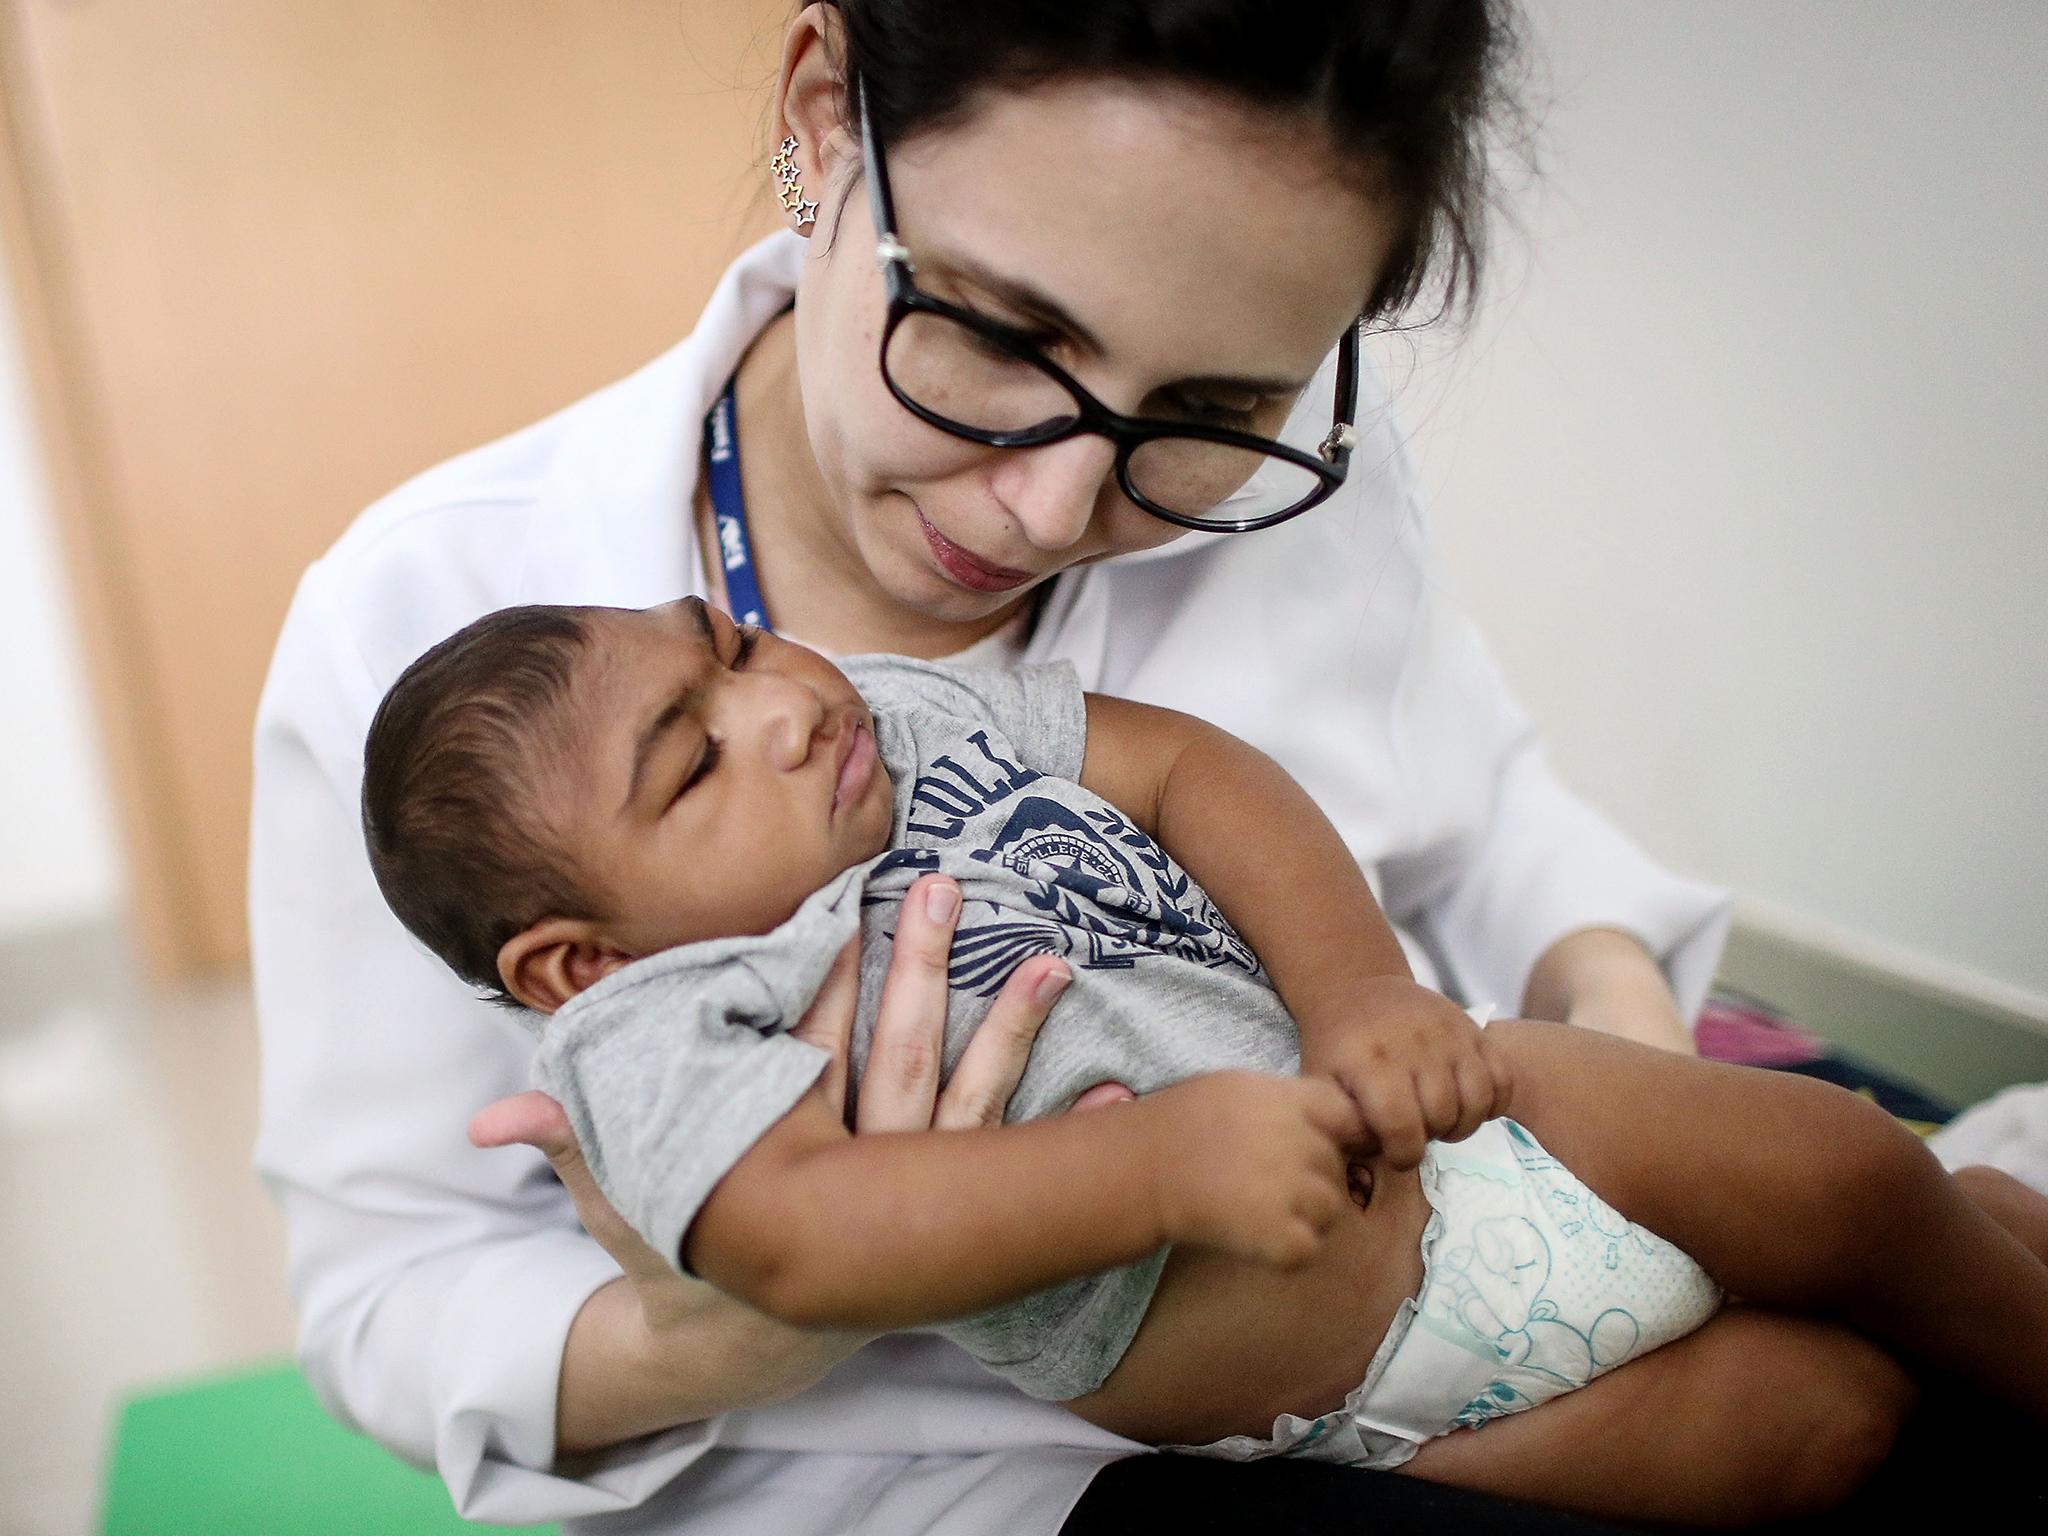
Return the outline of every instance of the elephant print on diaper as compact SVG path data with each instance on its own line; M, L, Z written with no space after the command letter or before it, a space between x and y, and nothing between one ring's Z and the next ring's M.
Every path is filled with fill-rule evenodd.
M1719 1306L1720 1294L1708 1275L1686 1255L1605 1203L1511 1118L1488 1123L1469 1146L1432 1144L1435 1188L1430 1196L1442 1224L1429 1253L1428 1276L1417 1306L1433 1332L1494 1366L1490 1380L1476 1373L1460 1377L1459 1395L1484 1382L1452 1419L1453 1427L1471 1427L1549 1400L1698 1327Z
M1500 1362L1499 1374L1454 1418L1457 1425L1468 1428L1582 1385L1629 1358L1642 1338L1639 1324L1625 1308L1607 1307L1582 1328L1563 1316L1558 1302L1546 1294L1553 1272L1552 1248L1544 1233L1526 1217L1502 1216L1480 1220L1471 1227L1470 1241L1442 1251L1425 1300L1425 1313L1454 1321L1473 1336L1491 1346Z
M1656 1253L1657 1245L1648 1235L1577 1180L1518 1124L1510 1120L1505 1126L1518 1163L1529 1173L1544 1175L1563 1174L1572 1187L1563 1188L1552 1182L1547 1193L1561 1235L1576 1239L1590 1229L1593 1235L1589 1241L1603 1245L1602 1264L1610 1271L1620 1268L1626 1250L1646 1256Z

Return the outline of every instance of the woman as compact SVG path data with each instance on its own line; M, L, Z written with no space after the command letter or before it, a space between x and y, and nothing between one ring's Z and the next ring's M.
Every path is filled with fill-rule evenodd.
M617 1228L543 1104L517 1097L479 1118L478 1140L546 1145L600 1247L539 1158L466 1147L463 1119L522 1085L526 1054L513 1032L410 945L375 895L355 830L361 735L381 692L409 659L480 612L525 600L641 605L703 591L828 650L1074 660L1088 686L1200 712L1270 750L1315 792L1376 878L1419 963L1461 995L1683 1047L1724 923L1719 897L1667 878L1556 784L1468 626L1435 591L1411 476L1375 378L1357 378L1356 330L1472 277L1491 74L1506 38L1482 0L960 6L955 0L847 0L805 9L789 28L775 100L773 186L793 228L735 264L690 339L639 374L528 431L430 473L369 512L305 578L280 642L259 721L251 905L266 1088L259 1163L288 1220L307 1373L336 1414L443 1473L464 1515L517 1522L630 1510L605 1530L1046 1531L1104 1521L1135 1486L1161 1520L1193 1496L1212 1514L1253 1486L1262 1517L1322 1530L1321 1469L1190 1470L1140 1457L1090 1485L1129 1446L991 1381L935 1340L794 1336L679 1278ZM1560 1467L1557 1496L1580 1503L1608 1457L1677 1454L1610 1430L1661 1389L1811 1453L1789 1504L1830 1491L1864 1464L1899 1412L1896 1373L1854 1340L1780 1320L1743 1318L1484 1439L1490 1457ZM952 911L941 886L920 929L907 924L862 1108L862 1131L967 1123L997 1115L1060 980L1056 961L1020 968L981 1050L938 1095L929 1068ZM1732 1497L1757 1476L1674 1463L1675 1498ZM1867 1383L1860 1417L1821 1390L1849 1376ZM842 1039L847 1017L820 1005L814 1035Z

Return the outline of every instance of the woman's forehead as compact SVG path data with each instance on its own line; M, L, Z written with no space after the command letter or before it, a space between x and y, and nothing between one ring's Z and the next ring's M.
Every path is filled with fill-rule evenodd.
M920 262L1002 276L1044 294L1104 343L1105 352L1187 361L1195 372L1309 373L1362 306L1393 243L1395 219L1313 124L1173 83L1082 79L985 94L967 115L888 152L901 234Z

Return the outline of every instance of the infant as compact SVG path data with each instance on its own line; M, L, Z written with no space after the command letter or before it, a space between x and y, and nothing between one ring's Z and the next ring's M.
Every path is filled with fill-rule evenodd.
M833 663L691 598L653 610L516 609L484 618L416 661L380 707L366 749L363 821L379 886L402 921L462 978L523 1011L539 1035L534 1081L562 1101L603 1192L656 1251L765 1311L803 1325L936 1329L1022 1388L1126 1435L1238 1457L1284 1453L1399 1467L1435 1436L1536 1405L1704 1324L1729 1288L1836 1310L1873 1331L1908 1335L1931 1308L1999 1300L2048 1319L2048 1268L1980 1214L1902 1132L1846 1094L1517 1020L1485 1030L1413 981L1357 867L1299 787L1249 746L1185 716L1082 693L1069 667L979 671L880 657ZM853 1137L820 1086L827 1054L791 1034L850 938L861 940L850 1092L856 1092L903 894L932 870L960 889L943 1068L950 1071L1012 969L1039 953L1063 956L1074 980L1041 1031L1002 1128ZM1960 1248L1882 1256L1914 1276L1904 1312L1868 1304L1867 1253L1802 1226L1807 1201L1834 1201L1814 1170L1923 1207ZM1984 1362L1962 1341L1940 1358L2023 1400L2018 1366ZM1141 1099L1109 1114L1060 1115L1084 1088L1126 1082ZM1729 1165L1719 1145L1765 1126L1780 1142ZM1346 1163L1374 1157L1371 1201L1348 1199ZM1657 1139L1627 1122L1660 1115Z

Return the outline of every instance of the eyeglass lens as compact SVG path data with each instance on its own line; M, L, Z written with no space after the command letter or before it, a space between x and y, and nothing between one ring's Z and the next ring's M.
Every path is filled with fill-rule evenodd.
M1059 380L974 329L949 317L923 310L909 310L900 317L884 351L883 363L894 386L924 409L969 433L1051 437L1074 424L1080 415L1076 400ZM1189 437L1159 437L1137 444L1125 462L1129 488L1150 503L1183 517L1228 522L1284 511L1321 493L1325 482L1309 468L1261 451Z

